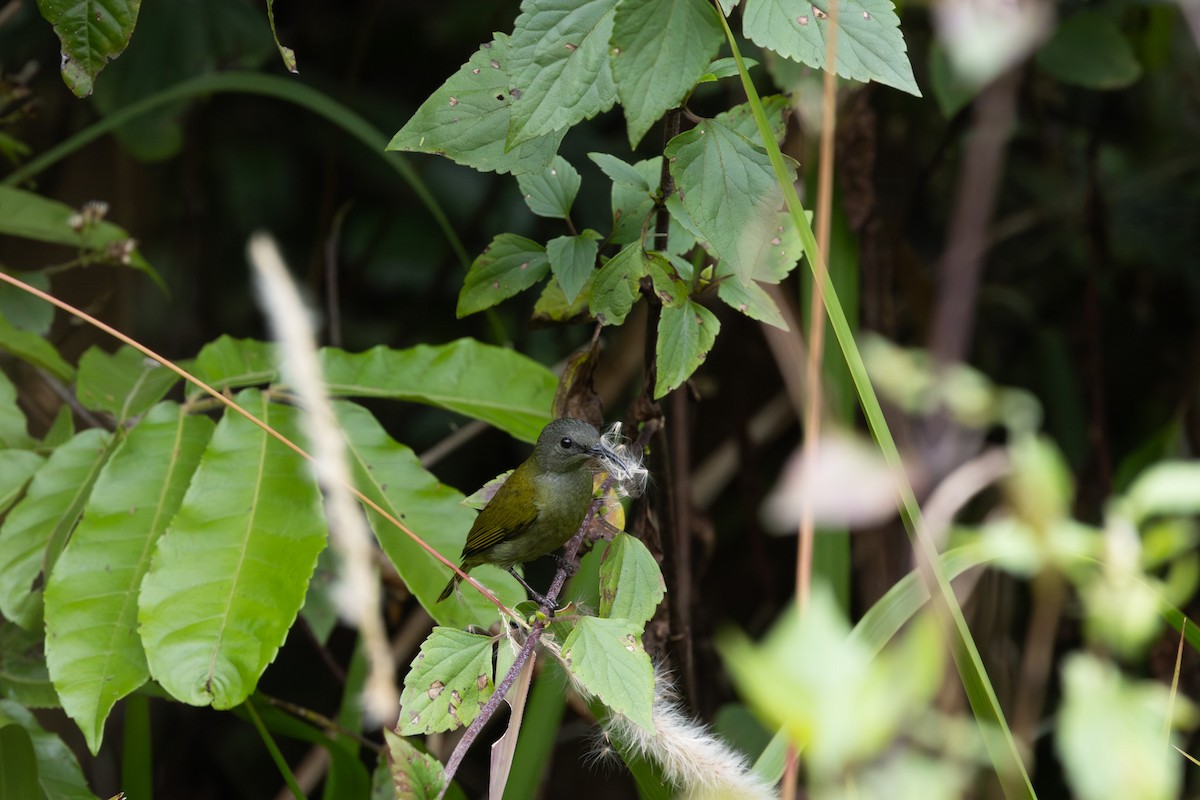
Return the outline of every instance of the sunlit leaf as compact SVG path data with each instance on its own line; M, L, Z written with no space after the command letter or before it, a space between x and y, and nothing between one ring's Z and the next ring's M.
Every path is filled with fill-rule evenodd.
M120 423L145 411L161 399L180 379L176 373L128 346L124 346L111 355L97 347L89 348L80 359L76 384L76 395L82 405L89 409L109 412Z
M641 641L641 624L631 620L584 616L579 619L574 629L563 643L562 652L568 669L585 690L599 698L607 707L653 735L654 729L652 710L654 683L652 667Z
M384 729L388 769L391 777L391 786L394 793L388 796L389 800L434 800L445 783L444 769L439 761L427 753L422 753L405 739L390 730Z
M405 678L398 729L402 735L447 731L472 722L494 690L492 671L493 638L450 628L436 627L422 645Z
M621 618L643 624L651 618L665 594L665 584L658 564L642 542L629 534L621 533L615 536L605 552L599 571L600 601L599 613L602 618Z

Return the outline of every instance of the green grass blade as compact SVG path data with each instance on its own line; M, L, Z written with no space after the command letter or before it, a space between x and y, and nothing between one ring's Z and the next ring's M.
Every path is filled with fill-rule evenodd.
M901 486L902 516L920 561L925 564L934 602L951 638L951 649L965 691L983 733L990 757L1008 797L1036 797L1016 744L962 612L939 560L936 548L925 532L923 519L911 487L904 481ZM827 314L850 373L870 429L887 461L900 475L904 474L901 459L868 376L834 286L821 262L824 257L818 250L816 239L787 171L782 155L774 141L759 97L748 74L732 31L722 16L722 23L755 119L789 211L800 237L814 276L822 275Z

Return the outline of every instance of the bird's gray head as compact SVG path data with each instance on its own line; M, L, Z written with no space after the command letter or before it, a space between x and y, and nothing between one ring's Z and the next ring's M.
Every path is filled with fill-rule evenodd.
M602 447L600 433L594 426L582 420L571 418L562 418L553 421L544 428L539 436L534 453L541 470L552 472L570 472L583 466L589 461L603 458L608 450Z

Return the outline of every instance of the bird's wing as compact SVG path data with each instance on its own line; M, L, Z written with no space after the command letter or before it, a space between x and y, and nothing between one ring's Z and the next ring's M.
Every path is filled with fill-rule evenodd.
M524 532L537 520L538 509L534 501L533 480L513 481L519 471L526 467L524 463L505 482L476 518L469 533L463 551L464 558L483 552L500 542ZM500 507L505 509L503 516L499 511Z

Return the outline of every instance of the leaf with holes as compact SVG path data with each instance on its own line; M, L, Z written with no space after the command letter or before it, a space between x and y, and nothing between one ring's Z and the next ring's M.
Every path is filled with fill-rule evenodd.
M654 734L652 706L654 690L653 669L641 641L641 624L631 620L583 616L563 642L562 652L567 668L588 693L596 696L610 709L649 733Z
M150 673L176 700L225 710L238 705L250 695L281 646L300 609L327 532L319 492L306 461L237 412L226 411L210 440L176 515L158 541L140 592L138 620ZM270 403L262 392L250 388L235 397L238 404L295 442L300 438L297 409Z
M456 314L459 318L487 309L541 281L549 273L549 261L544 247L536 242L511 233L503 233L496 236L484 252L472 263L459 295Z
M723 41L722 29L712 6L704 0L623 0L617 7L611 39L612 72L627 121L630 146L634 149L652 125L667 111L678 106L704 74Z
M124 51L135 28L141 0L38 0L38 8L42 15L52 26L61 43L62 56L61 71L65 83L77 97L85 97L91 94L96 77L106 65Z
M874 81L888 85L919 97L921 93L915 81L893 4L890 0L840 0L838 4L838 27L836 45L836 71L839 76L860 81ZM825 68L829 26L829 0L746 0L743 12L743 33L755 43L780 55L818 69Z
M673 138L666 150L683 209L717 254L744 285L752 279L761 262L769 258L777 232L779 213L783 198L766 153L743 136L717 121L709 121Z
M654 398L659 399L682 384L706 358L714 343L720 328L719 320L706 308L690 299L678 307L664 306L659 324L656 345L656 359L658 370Z
M566 129L611 108L617 98L609 58L609 47L617 0L524 0L510 42L510 70L515 89L519 94L512 108L506 147L510 149L537 137Z
M511 66L509 35L497 33L494 40L484 45L425 101L388 144L387 149L443 155L456 163L481 171L518 174L546 168L554 156L565 133L565 128L534 137L508 150L504 148L516 95Z
M386 768L390 777L393 793L382 792L371 797L393 797L397 800L434 800L446 782L445 771L441 763L431 755L420 751L404 738L385 728L384 735L386 746Z
M423 644L404 681L398 730L402 735L448 731L471 723L494 690L492 667L493 638L446 627L435 627Z
M207 417L187 415L173 402L156 406L127 436L100 473L80 523L51 574L46 589L46 661L65 711L79 726L93 755L100 749L105 720L116 702L145 683L149 675L141 642L137 634L137 598L155 543L177 511L214 426Z

